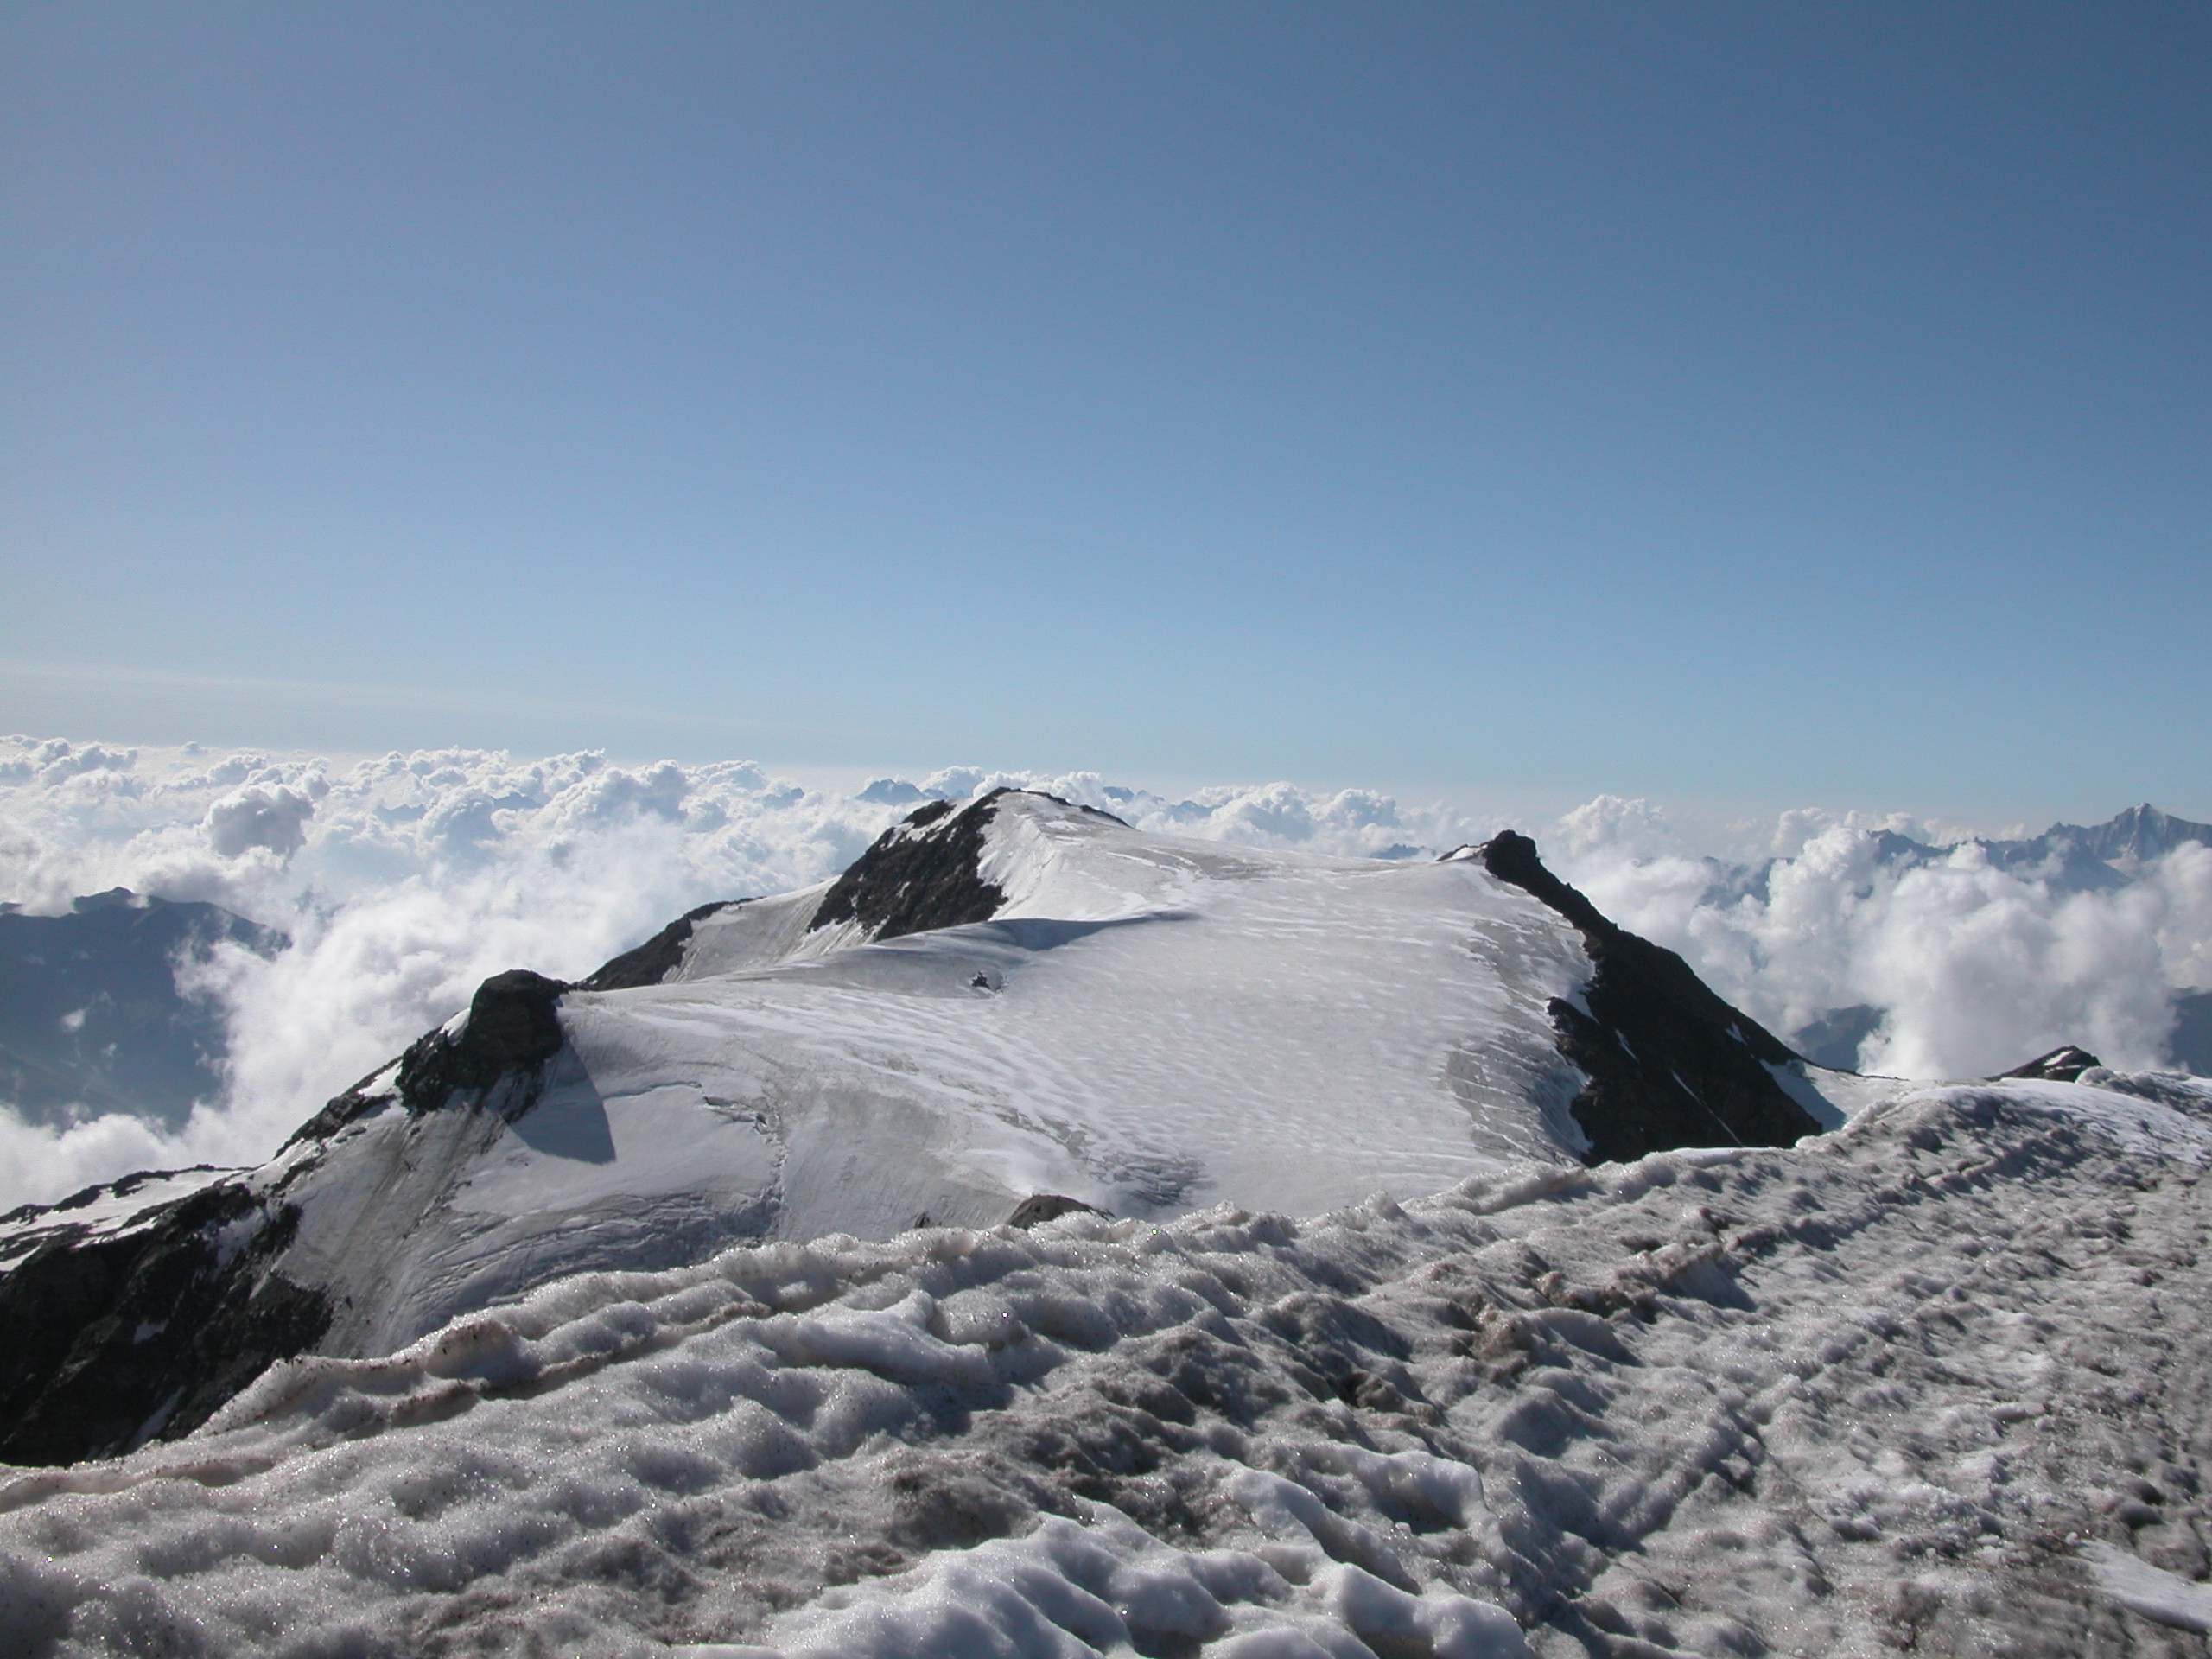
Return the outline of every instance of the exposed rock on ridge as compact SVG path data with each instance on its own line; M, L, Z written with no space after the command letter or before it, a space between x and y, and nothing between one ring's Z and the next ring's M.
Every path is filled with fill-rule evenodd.
M1525 890L1569 920L1580 932L1595 969L1580 1007L1557 998L1548 1004L1561 1052L1591 1079L1572 1103L1573 1115L1591 1142L1588 1162L1625 1161L1662 1149L1708 1144L1789 1145L1821 1128L1768 1071L1800 1059L1786 1045L1712 991L1678 955L1617 926L1579 892L1544 868L1532 839L1508 830L1474 851L1491 874Z
M750 899L713 901L686 912L639 946L615 957L576 985L575 989L595 992L632 988L661 983L683 963L683 948L690 938L696 924L722 910Z
M980 873L985 835L1004 796L1031 792L1065 807L1071 804L1054 796L1001 787L956 810L953 802L935 801L918 809L885 833L832 886L817 910L810 928L818 929L842 922L858 922L875 941L988 920L1006 904L1006 892ZM1079 810L1115 823L1122 821L1091 807Z
M2065 1045L2012 1069L1997 1074L1988 1080L2025 1079L2065 1082L2076 1082L2083 1072L2103 1064L2096 1056L2075 1045Z
M467 1020L457 1033L433 1032L410 1047L398 1068L397 1090L410 1110L425 1111L442 1109L458 1090L486 1090L511 1074L530 1072L557 1052L565 1039L554 1006L568 985L526 969L513 969L485 981L474 994ZM508 1116L518 1116L535 1096L533 1090L527 1097L506 1101Z
M499 1110L510 1122L523 1115L537 1100L544 1062L558 1052L564 1039L555 1004L570 986L526 969L513 969L484 981L474 995L467 1019L457 1032L435 1029L410 1046L398 1062L395 1085L397 1096L413 1114L442 1109L458 1090L481 1091L481 1103ZM389 1103L391 1095L375 1087L391 1068L385 1068L337 1096L297 1130L286 1144L327 1139L347 1124Z
M0 1376L0 1461L52 1465L118 1453L157 1436L189 1433L273 1361L309 1350L328 1327L332 1313L324 1296L284 1280L270 1265L292 1240L299 1212L289 1205L271 1209L242 1180L212 1185L170 1203L119 1235L93 1236L88 1226L66 1224L47 1234L0 1278L0 1325L10 1339Z
M990 919L1005 900L1004 889L982 877L979 867L984 836L1001 797L1011 791L1001 788L957 811L950 802L934 802L916 810L879 838L832 886L817 911L810 927L816 930L842 922L857 922L876 940Z

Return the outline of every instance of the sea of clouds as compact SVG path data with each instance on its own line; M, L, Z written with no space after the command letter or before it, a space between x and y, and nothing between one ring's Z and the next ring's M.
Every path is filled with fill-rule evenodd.
M47 1199L139 1167L258 1162L322 1102L458 1010L485 976L518 965L575 978L700 902L800 887L836 874L925 795L963 799L1003 783L1043 789L1152 829L1244 844L1365 856L1430 856L1500 828L1498 819L1440 805L1415 810L1372 791L1311 791L1282 783L1209 788L1177 799L1116 786L1099 775L950 770L844 794L801 785L750 762L622 766L593 753L526 760L486 750L419 752L339 764L307 755L140 748L0 736L0 897L37 913L66 912L73 897L113 888L218 904L290 936L272 960L232 946L184 966L179 982L225 1010L232 1034L226 1090L172 1135L128 1116L92 1116L64 1128L29 1123L0 1105L0 1205ZM1694 848L1649 804L1603 797L1532 830L1549 862L1624 925L1681 951L1723 995L1784 1034L1834 1009L1865 1004L1885 1013L1859 1052L1863 1068L1925 1077L1982 1075L2069 1039L2128 1068L2164 1062L2174 990L2212 984L2212 849L2191 843L2144 863L2109 892L2068 892L2053 870L1994 868L1973 844L1912 868L1883 862L1878 830L1953 840L1907 817L1795 811Z

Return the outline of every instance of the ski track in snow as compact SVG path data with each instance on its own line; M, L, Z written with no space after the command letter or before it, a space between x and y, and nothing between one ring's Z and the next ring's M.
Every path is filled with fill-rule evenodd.
M895 1656L1145 1654L1230 1659L1501 1655L2203 1654L2209 1524L2202 1484L2212 1432L2203 1169L2212 1148L2212 1089L2167 1077L1957 1088L1909 1093L1797 1149L1673 1153L1595 1170L1527 1165L1402 1207L1385 1199L1305 1221L1223 1208L1163 1225L1074 1216L1033 1234L928 1228L878 1245L837 1237L740 1249L683 1272L572 1277L378 1360L302 1359L276 1367L199 1434L118 1459L0 1481L0 1652L56 1654Z

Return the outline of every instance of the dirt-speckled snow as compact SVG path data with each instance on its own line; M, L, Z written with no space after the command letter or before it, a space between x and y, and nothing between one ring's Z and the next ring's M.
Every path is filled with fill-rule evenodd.
M1677 1153L1593 1170L1525 1165L1402 1206L1386 1199L1306 1220L1223 1208L1161 1224L1074 1216L1032 1234L930 1228L879 1244L838 1238L740 1249L682 1272L574 1277L378 1360L304 1359L277 1366L198 1435L117 1459L0 1483L0 1651L40 1654L1031 1656L1204 1655L1214 1659L1516 1655L2202 1654L2212 1402L2204 1166L2212 1151L2212 1086L2097 1072L2086 1083L1958 1086L1910 1092L1797 1149Z

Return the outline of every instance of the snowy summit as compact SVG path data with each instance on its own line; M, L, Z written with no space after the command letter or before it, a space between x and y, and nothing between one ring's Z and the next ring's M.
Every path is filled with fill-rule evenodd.
M1786 1143L1840 1118L1790 1051L1700 985L1680 960L1612 927L1512 835L1431 863L1259 852L1134 830L1102 811L1003 790L969 804L918 808L836 879L790 894L703 907L572 987L520 969L486 982L465 1012L315 1116L271 1163L98 1224L74 1201L12 1220L11 1255L68 1243L16 1270L22 1286L78 1280L92 1249L171 1262L123 1274L124 1302L183 1274L195 1319L154 1307L95 1338L112 1308L41 1296L41 1326L69 1344L45 1373L69 1385L17 1393L0 1453L23 1460L110 1452L197 1424L264 1363L298 1351L375 1356L568 1272L680 1267L741 1240L891 1237L918 1224L983 1226L1069 1210L1160 1220L1219 1202L1309 1214L1389 1191L1408 1198L1518 1163L1630 1156L1670 1145Z

